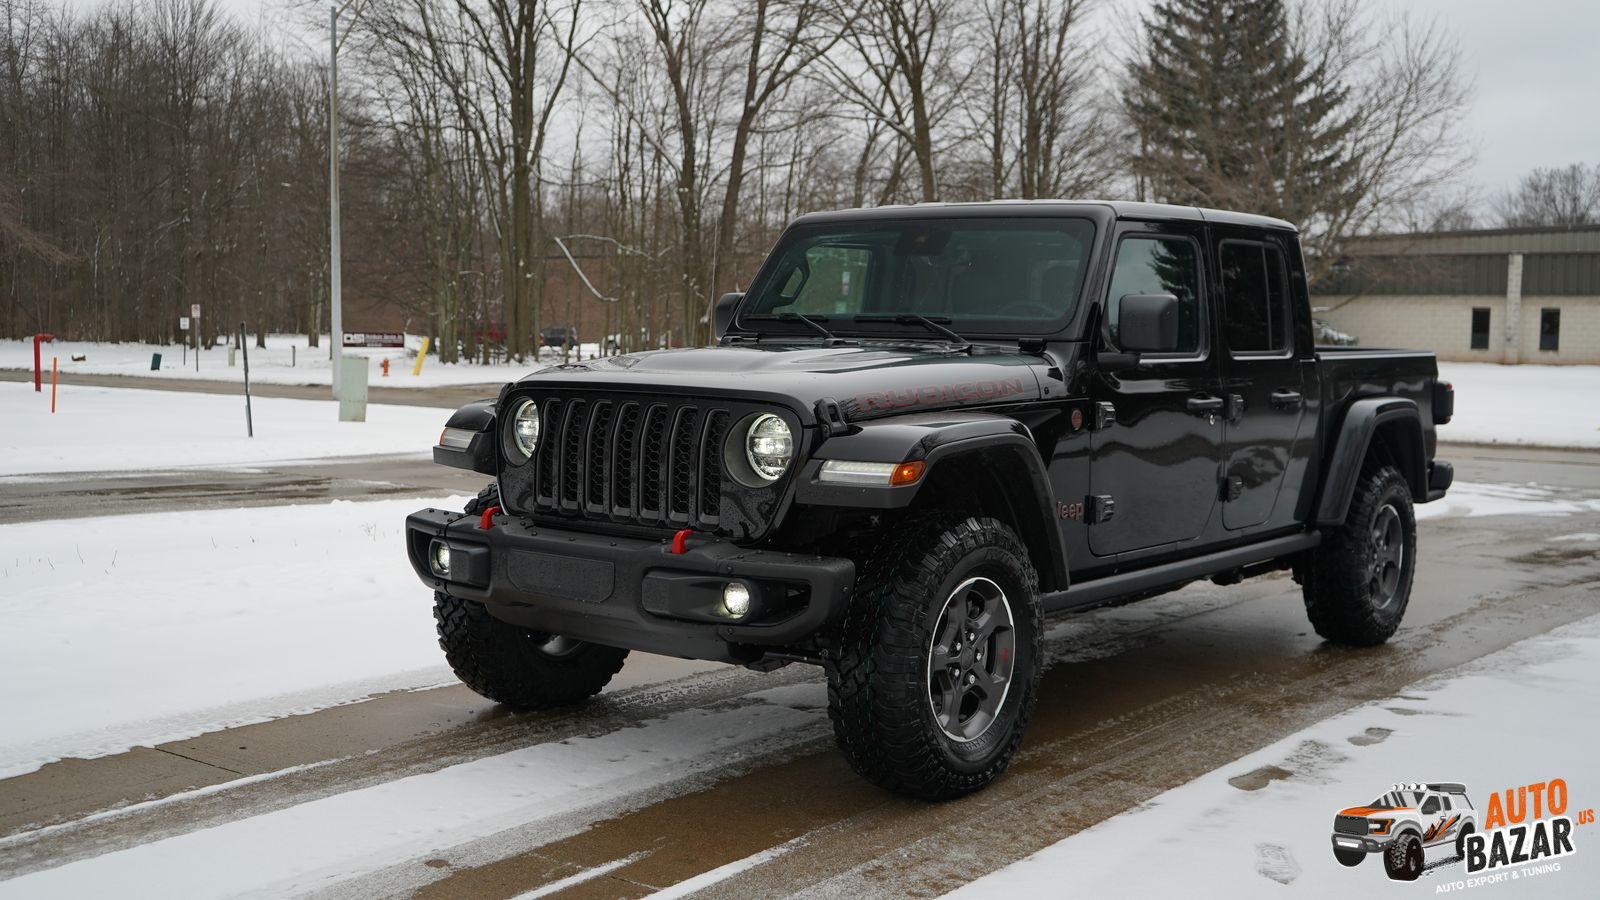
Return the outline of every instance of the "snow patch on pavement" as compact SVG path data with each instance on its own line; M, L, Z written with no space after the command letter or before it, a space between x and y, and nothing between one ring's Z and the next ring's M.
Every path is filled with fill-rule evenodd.
M1348 870L1333 859L1330 842L1333 817L1339 810L1366 802L1397 782L1464 781L1475 808L1483 811L1490 793L1560 777L1568 781L1570 817L1598 805L1600 781L1592 755L1600 729L1600 616L1507 647L1462 668L1408 687L1402 695L1360 707L1307 728L969 884L948 896L968 898L1019 896L1280 898L1286 896L1357 896L1377 892L1433 895L1436 887L1466 877L1462 864L1452 862L1425 872L1420 885L1391 887L1376 856ZM1485 898L1543 897L1583 893L1600 872L1591 849L1560 859L1560 871L1489 886ZM1272 770L1286 770L1287 776L1234 783L1241 775ZM1592 825L1574 830L1574 846L1580 850L1595 838ZM1452 856L1453 849L1429 850L1430 864Z
M452 680L435 641L428 590L418 582L404 554L404 516L427 505L459 509L463 498L376 501L60 520L0 526L0 697L0 778L22 774L60 757L98 756L363 699L377 692L434 685Z
M202 393L74 386L60 388L57 413L51 414L49 396L34 394L31 384L0 381L0 477L36 477L39 473L178 468L326 459L331 457L430 452L449 414L440 408L369 404L366 422L339 422L336 402L256 397L252 401L255 437L247 437L244 398Z
M1417 520L1502 515L1524 515L1557 516L1588 512L1600 512L1600 499L1586 499L1562 494L1556 489L1532 483L1522 485L1465 483L1459 482L1452 486L1446 496L1431 503L1414 506Z
M1440 441L1566 447L1600 447L1600 366L1501 365L1482 363L1439 363L1439 379L1453 384L1456 400L1453 421L1437 429Z
M742 708L686 711L602 735L543 744L320 799L0 882L0 898L155 897L205 897L301 894L516 827L570 816L576 811L729 765L765 738L825 724L826 713L758 702Z

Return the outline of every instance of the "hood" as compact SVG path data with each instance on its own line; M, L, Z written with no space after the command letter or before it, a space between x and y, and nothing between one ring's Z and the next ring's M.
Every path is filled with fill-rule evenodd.
M1345 809L1340 812L1341 815L1364 817L1375 814L1382 813L1392 813L1402 811L1407 811L1413 808L1407 807L1365 806Z
M684 393L705 396L732 395L780 402L807 413L823 398L836 400L848 421L898 413L1026 401L1040 398L1039 374L1048 363L1038 357L1003 348L974 346L971 354L952 352L942 345L873 342L832 346L799 343L741 344L644 352L542 369L527 376L520 383L544 386L651 393Z

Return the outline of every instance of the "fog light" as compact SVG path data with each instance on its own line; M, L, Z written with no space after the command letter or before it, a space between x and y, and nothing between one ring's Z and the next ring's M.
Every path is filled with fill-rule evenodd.
M448 545L441 542L435 542L432 546L430 557L431 568L435 574L441 577L449 577L450 573L451 551Z
M726 585L723 592L723 608L731 618L742 618L750 612L750 593L748 588L741 583L733 582Z

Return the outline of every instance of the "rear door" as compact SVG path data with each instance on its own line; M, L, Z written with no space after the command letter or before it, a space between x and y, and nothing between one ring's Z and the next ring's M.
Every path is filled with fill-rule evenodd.
M1204 231L1198 223L1119 223L1110 287L1104 301L1104 342L1116 349L1119 298L1132 294L1172 293L1179 300L1179 353L1145 355L1138 366L1120 371L1099 371L1091 378L1091 397L1097 408L1091 442L1089 517L1089 545L1095 556L1106 556L1195 539L1201 535L1216 508L1222 433L1220 379L1211 335ZM1111 507L1110 518L1094 511Z
M1220 297L1221 364L1225 399L1224 452L1226 461L1221 492L1223 525L1230 530L1263 524L1273 517L1301 433L1306 403L1301 362L1296 358L1289 262L1284 246L1269 232L1239 228L1217 228L1215 257ZM1285 504L1284 514L1292 517L1292 502Z

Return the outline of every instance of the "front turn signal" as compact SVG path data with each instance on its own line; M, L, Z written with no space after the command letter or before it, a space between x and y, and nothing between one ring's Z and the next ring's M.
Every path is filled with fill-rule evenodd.
M925 471L926 465L924 461L908 461L896 466L890 478L890 485L897 486L911 484L919 480Z

